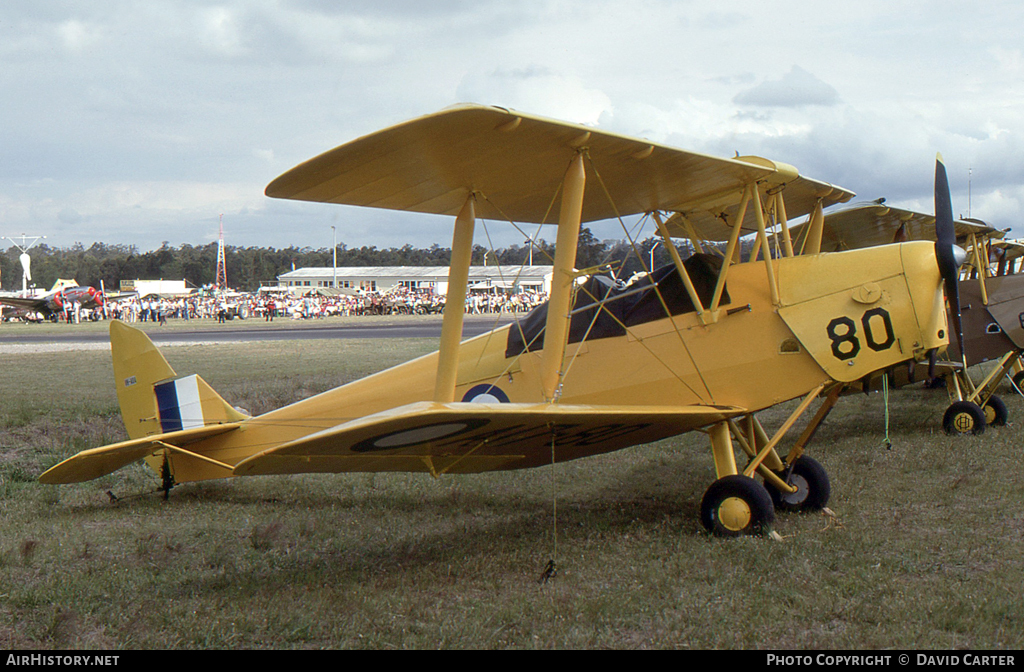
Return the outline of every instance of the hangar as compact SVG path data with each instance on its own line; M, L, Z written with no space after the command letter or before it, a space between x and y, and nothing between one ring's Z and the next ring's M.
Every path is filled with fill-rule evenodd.
M447 294L448 266L400 266L392 267L368 266L362 267L307 267L281 274L277 278L278 287L301 293L319 288L361 289L365 291L387 291L402 288L417 290L431 290L442 295ZM488 265L470 267L469 286L470 291L527 291L550 292L553 266Z

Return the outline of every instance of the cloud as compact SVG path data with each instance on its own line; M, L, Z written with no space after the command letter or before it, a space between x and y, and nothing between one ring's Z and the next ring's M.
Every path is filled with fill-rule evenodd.
M737 94L733 100L736 104L748 106L775 107L799 107L811 105L832 106L839 103L839 96L836 89L795 64L788 73L776 80L767 80L756 86Z
M611 99L600 90L587 86L580 78L560 73L542 66L532 64L522 68L471 74L463 78L456 91L461 101L492 104L572 122L593 125L597 124L603 113L611 108Z
M76 225L82 222L84 219L78 211L70 207L66 207L57 212L57 219L61 222L68 225Z
M216 235L218 213L224 213L230 244L327 246L331 225L350 244L403 245L450 244L450 222L395 213L265 199L263 189L270 180L296 164L355 137L461 102L495 104L719 156L753 153L795 165L805 175L845 186L868 198L885 196L895 205L930 204L931 163L937 150L948 159L956 209L966 211L966 174L973 166L973 215L1017 224L1024 199L1024 122L1018 112L1024 101L1024 58L1017 27L1018 4L1005 0L971 6L946 3L941 11L921 13L919 4L865 0L835 16L807 0L781 4L767 17L760 2L740 0L721 6L670 0L535 0L523 4L483 0L217 0L152 0L132 2L5 0L0 5L0 148L0 220L7 231L37 231L58 247L92 235L102 242L157 246L170 236L192 245Z
M980 217L993 226L1002 229L1009 227L1015 227L1014 236L1020 236L1024 233L1018 220L1020 211L1024 205L1024 185L980 193L973 193L969 203L970 210L962 207L956 214L964 216Z
M248 53L248 49L243 45L243 35L236 16L233 11L225 7L213 7L200 13L197 32L199 43L211 51L227 56L239 56Z
M100 32L95 26L91 26L76 20L70 20L61 23L57 30L59 36L63 44L68 50L76 52L86 49L101 42L102 38Z
M728 74L710 77L707 81L728 86L741 85L748 85L754 82L756 78L754 74L749 72Z

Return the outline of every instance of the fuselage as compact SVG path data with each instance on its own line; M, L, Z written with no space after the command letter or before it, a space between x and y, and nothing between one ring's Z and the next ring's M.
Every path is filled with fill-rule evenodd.
M103 293L90 286L78 286L76 287L67 287L61 290L52 292L42 297L0 297L0 303L13 306L25 310L35 311L49 315L63 311L65 307L72 308L76 303L82 308L92 308L104 305Z
M721 306L716 320L706 324L695 311L635 324L624 335L583 339L566 347L557 403L582 405L701 406L739 407L754 412L803 395L832 380L849 381L903 361L923 358L927 351L947 344L941 283L931 243L908 243L878 248L772 260L779 301L773 302L764 261L732 265L727 276L728 303ZM232 465L271 447L369 415L432 398L438 355L433 353L244 422L238 430L204 440L202 454ZM462 343L455 401L534 403L544 402L539 373L542 351L507 356L510 331L519 328L515 323ZM225 473L192 460L175 469L177 482L223 477Z
M1010 351L1024 349L1024 275L1018 274L986 278L984 295L977 279L961 280L959 289L965 344L969 365L998 359ZM956 361L962 361L960 350L954 338L950 343L949 356Z

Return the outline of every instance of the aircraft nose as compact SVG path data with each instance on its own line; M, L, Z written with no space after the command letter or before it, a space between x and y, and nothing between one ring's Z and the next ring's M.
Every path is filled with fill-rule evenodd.
M957 245L953 245L953 258L957 268L960 268L965 262L967 258L967 254L966 250Z

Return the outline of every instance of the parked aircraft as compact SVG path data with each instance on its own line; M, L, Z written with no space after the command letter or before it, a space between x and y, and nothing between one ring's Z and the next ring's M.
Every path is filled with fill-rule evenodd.
M1006 406L995 392L1004 377L1014 369L1018 372L1017 382L1024 382L1020 376L1020 355L1024 348L1024 275L1008 273L1012 269L1011 262L1020 257L1024 247L1013 241L1002 240L1005 233L977 219L956 219L954 228L957 244L965 250L966 259L959 287L963 341L952 339L946 357L928 377L937 375L946 382L951 402L943 418L943 428L950 433L982 433L987 425L1004 425L1009 417ZM834 211L825 216L821 230L821 247L823 251L857 249L907 240L936 240L935 216L887 205L880 200ZM976 384L964 367L995 361L980 385ZM902 372L890 372L890 383L898 386L924 379L924 374L909 378ZM806 240L811 226L804 224L792 229L796 240ZM869 380L861 382L877 389L881 383ZM950 330L957 334L958 327L951 318Z
M166 492L177 484L229 476L368 471L410 471L441 475L542 467L700 429L708 434L717 477L701 501L701 521L707 530L720 536L762 532L772 524L776 509L815 509L824 506L831 490L824 467L803 453L806 443L837 400L840 386L910 360L923 360L948 343L943 283L950 281L951 246L914 242L846 252L737 261L738 240L744 229L756 232L761 250L769 249L768 230L776 224L787 232L787 215L821 217L823 207L852 198L848 190L801 176L794 167L757 157L716 158L610 133L497 108L468 105L446 110L362 137L301 164L271 182L268 196L455 216L452 257L439 352L252 418L236 410L197 375L179 377L144 334L116 321L110 327L115 380L129 440L72 455L39 477L48 484L88 481L143 458L161 475ZM558 225L551 298L526 319L460 343L474 227L478 217ZM580 223L644 213L655 219L674 264L624 288L574 264ZM666 215L678 226L727 243L723 256L704 252L681 260ZM754 413L788 400L799 400L781 426L769 433ZM825 398L785 458L779 451L783 438L820 397ZM937 163L936 187L946 173Z
M0 304L11 306L26 311L39 313L45 318L50 318L63 311L66 307L72 307L77 303L80 307L88 309L102 306L105 300L103 293L91 286L81 286L63 283L59 280L50 291L43 295L37 297L12 295L0 295Z

